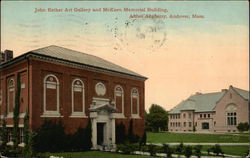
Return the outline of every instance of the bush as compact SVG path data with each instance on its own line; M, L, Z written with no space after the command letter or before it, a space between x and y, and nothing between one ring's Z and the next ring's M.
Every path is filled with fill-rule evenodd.
M245 123L240 122L242 123L240 123L237 125L237 129L241 132L248 131L250 127L249 123L245 122Z
M190 146L188 146L184 148L184 155L188 158L192 155L192 147Z
M164 154L165 153L167 156L167 158L171 158L174 151L171 147L170 149L170 146L167 144L163 144L162 149Z
M219 144L214 144L216 145L212 147L211 150L211 151L217 155L217 157L220 153L224 153L223 152Z
M116 126L116 144L121 144L125 142L126 141L125 126L122 122Z
M151 144L149 145L148 146L148 151L150 154L150 156L155 156L156 154L156 146L152 144Z
M194 154L199 158L201 157L201 152L202 146L200 145L198 145L194 147Z
M122 144L118 144L117 147L117 152L121 151L122 153L127 154L133 154L134 151L138 150L138 144L132 144L126 141L126 142Z
M34 138L34 147L35 151L40 152L58 152L63 151L64 145L65 136L64 132L64 128L60 122L45 121L43 125L41 127L37 132L36 136Z
M63 125L59 122L45 121L41 128L36 131L36 135L34 137L34 143L33 148L34 146L34 151L39 152L51 152L72 151L85 151L90 150L91 146L92 146L91 139L91 125L90 121L85 129L83 128L78 128L77 132L73 134L69 135L70 134L65 134Z
M175 152L176 151L179 155L180 154L183 152L184 148L184 147L183 143L180 143L176 148Z

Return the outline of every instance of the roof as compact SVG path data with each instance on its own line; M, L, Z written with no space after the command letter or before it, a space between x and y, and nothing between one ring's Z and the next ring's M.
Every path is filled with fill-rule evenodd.
M61 61L64 61L76 64L81 64L88 68L96 70L106 71L116 73L123 74L127 76L134 77L145 80L147 78L139 74L127 69L115 64L96 56L88 54L73 50L53 45L52 45L50 46L49 46L33 50L25 54L24 55L28 56L32 54L32 55L39 56L47 58L54 59ZM14 58L9 62L13 62ZM19 57L21 56L17 57L16 58L21 58Z
M240 96L247 100L249 100L249 91L248 91L234 87L232 87Z
M213 111L213 109L216 105L217 101L227 92L216 92L214 93L200 94L196 94L191 96L187 99L183 101L180 103L169 112L171 114L176 113L180 113L180 111L185 110L193 110L196 112L202 112Z

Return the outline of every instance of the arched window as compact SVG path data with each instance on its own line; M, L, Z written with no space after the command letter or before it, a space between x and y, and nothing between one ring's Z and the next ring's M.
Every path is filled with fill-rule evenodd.
M84 117L85 115L85 95L84 84L82 80L78 79L74 79L72 82L72 112L71 117Z
M43 108L44 112L42 116L45 117L58 117L60 116L59 109L59 82L58 78L54 75L50 74L50 75L45 76L44 81L43 100Z
M116 106L117 113L121 114L121 117L124 117L124 93L123 88L119 85L117 85L114 90L115 104L115 108Z
M15 83L13 79L10 79L8 82L8 86L7 99L7 103L8 115L13 114L14 105L15 101Z
M228 104L226 107L226 111L227 125L236 126L237 124L237 106L234 104Z
M135 88L134 87L131 91L131 116L134 117L139 117L139 94L137 89Z

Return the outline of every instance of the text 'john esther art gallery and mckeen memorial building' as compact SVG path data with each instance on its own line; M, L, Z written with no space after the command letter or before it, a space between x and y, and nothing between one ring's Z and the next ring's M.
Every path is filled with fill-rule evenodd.
M20 134L22 135L23 120L28 107L29 107L29 122L31 131L37 129L43 124L45 120L61 120L65 128L65 132L70 134L76 132L79 127L85 128L90 119L92 127L92 146L97 149L98 145L107 144L115 144L115 129L116 125L123 122L127 131L131 118L133 121L133 133L141 137L144 131L144 111L145 81L147 78L141 75L117 65L98 57L91 55L52 45L50 46L34 50L13 58L13 52L8 50L5 51L0 54L0 114L2 119L5 118L7 122L7 126L9 130L9 141L11 141L11 131L13 127L13 111L15 103L15 93L17 89L17 77L20 73L21 90L20 95L20 125L21 129ZM96 140L99 138L103 140Z

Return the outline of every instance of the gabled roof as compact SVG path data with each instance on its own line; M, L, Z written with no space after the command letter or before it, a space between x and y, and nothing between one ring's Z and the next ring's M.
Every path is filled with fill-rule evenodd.
M244 98L244 99L249 101L249 91L248 91L234 87L232 87L240 96Z
M20 61L26 58L32 57L36 57L50 61L52 61L69 64L76 65L82 65L79 67L83 67L92 70L96 71L112 73L113 74L117 74L128 77L142 80L146 80L147 78L146 77L127 69L115 64L96 56L69 49L53 45L49 46L30 51L15 58L9 61L5 62L1 64L0 65L1 68L4 67L11 65L16 62Z
M170 114L179 113L183 110L193 110L196 112L202 112L213 111L213 109L216 105L217 101L227 92L216 92L214 93L200 94L196 94L191 96L187 99L183 101L180 103L169 112Z

